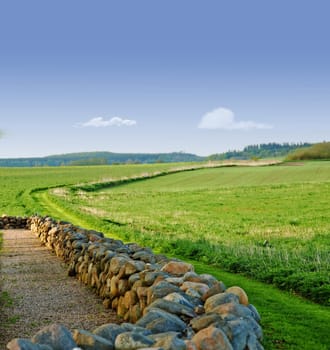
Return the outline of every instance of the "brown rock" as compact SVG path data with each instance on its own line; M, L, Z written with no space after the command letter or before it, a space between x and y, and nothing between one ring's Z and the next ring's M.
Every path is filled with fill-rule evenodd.
M167 332L165 333L161 333L148 336L155 341L154 346L166 350L186 350L186 345L184 341L178 337L178 333L176 332Z
M180 288L181 290L185 291L188 289L192 289L196 291L200 296L204 295L209 289L208 285L207 285L203 283L186 281L186 282L183 283Z
M132 306L136 304L138 302L138 298L136 292L132 291L127 291L124 296L124 300L123 301L126 308L128 309Z
M142 317L142 311L139 303L135 305L130 307L130 322L135 323Z
M122 296L120 297L119 298L117 309L117 315L121 317L124 317L128 310L129 310L125 305L124 301L124 297Z
M238 296L236 294L230 293L224 292L226 293L222 293L214 295L206 300L204 307L205 307L206 312L212 312L214 308L215 308L220 305L229 303L233 302L238 304L239 300Z
M204 301L204 302L210 297L217 294L222 293L226 291L226 288L223 282L219 281L221 282L216 282L202 297L202 301Z
M220 315L215 313L208 313L210 314L205 314L198 317L193 318L190 322L190 324L192 328L195 332L197 332L203 329L208 327L213 324L217 322L220 322L222 319Z
M227 337L220 329L211 326L200 331L194 336L192 340L195 344L198 350L233 350L232 346L229 341Z
M148 305L150 304L157 299L162 298L167 295L174 292L178 292L179 293L181 291L179 287L173 285L165 281L161 281L156 285L153 286L148 289L147 296L147 301Z
M111 307L111 300L109 299L104 299L102 303L103 305L106 309L110 309Z
M73 337L78 346L82 347L85 350L92 350L96 349L101 350L113 350L114 348L114 343L108 339L106 339L98 335L89 332L84 330L74 330L73 333Z
M12 340L7 344L7 349L10 350L52 350L52 348L50 346L46 345L35 344L30 341L31 340L25 339L21 339L17 338Z
M114 274L115 275L117 275L122 267L125 265L128 260L128 258L125 258L121 256L116 256L118 257L114 257L111 259L110 268L110 272Z
M113 298L119 295L118 284L118 278L115 276L111 278L110 283L110 294L111 298Z
M115 349L118 350L125 350L136 349L147 348L154 344L154 340L151 339L147 337L142 334L133 332L127 332L119 334L116 338L115 343Z
M122 295L123 296L129 288L128 280L124 279L120 279L118 282L118 291L119 295Z
M178 276L182 276L186 274L187 272L194 271L194 269L192 265L184 262L172 261L171 261L162 267L161 271L166 272L172 275Z
M129 276L137 272L143 271L145 267L145 263L142 261L138 261L130 260L124 265L125 267L125 275L128 276Z
M186 350L197 350L197 348L194 342L190 340L186 340L184 341L186 345Z
M253 318L253 314L251 310L248 308L240 304L238 304L234 302L228 302L230 303L223 304L216 307L212 310L212 312L220 314L222 318L227 319L232 319L236 317L249 317Z
M248 307L249 303L248 297L245 291L241 288L237 286L232 286L226 290L226 292L236 294L239 298L240 305L241 304L242 304Z

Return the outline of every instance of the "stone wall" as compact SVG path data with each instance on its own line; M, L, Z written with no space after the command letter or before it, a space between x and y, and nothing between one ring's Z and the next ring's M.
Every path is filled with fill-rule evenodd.
M3 215L0 218L0 229L30 229L30 218L24 217L19 217Z
M32 232L37 235L43 244L53 251L68 264L68 274L75 277L92 288L103 300L104 307L114 309L123 320L122 325L106 324L91 332L84 330L69 331L62 326L54 324L39 331L31 340L13 339L7 346L9 350L20 349L77 349L94 350L98 349L131 350L135 349L194 350L210 349L243 350L264 349L260 343L262 339L262 330L259 324L260 317L255 307L249 303L248 297L242 288L235 286L228 288L211 275L195 273L193 266L182 261L155 254L148 248L142 247L134 243L126 244L119 240L104 237L102 233L81 228L65 222L57 222L47 217L43 218L35 216L27 219L24 225L29 225ZM25 219L17 219L17 223L20 228ZM14 220L10 218L11 225L14 226Z

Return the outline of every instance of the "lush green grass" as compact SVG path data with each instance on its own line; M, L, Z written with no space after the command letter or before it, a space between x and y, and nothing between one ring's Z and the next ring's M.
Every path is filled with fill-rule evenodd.
M103 224L94 223L103 229L114 232L127 240L138 241L157 248L166 253L173 252L182 256L217 265L229 271L243 273L259 280L273 284L283 289L291 290L315 301L326 305L330 305L330 257L329 253L330 237L329 203L330 187L330 162L315 162L300 166L285 166L250 168L222 168L198 170L170 175L92 192L76 191L53 192L52 200L69 212L86 215L92 222L96 219Z
M74 186L78 183L103 182L109 184L109 179L119 179L159 171L166 171L174 165L95 167L28 169L0 169L0 179L5 181L0 190L0 209L8 214L21 215L37 212L50 215L86 227L97 229L127 241L132 240L155 247L157 251L162 251L192 260L198 272L211 273L229 285L241 285L248 293L251 301L261 313L265 339L264 345L266 349L329 349L328 327L330 319L329 308L320 306L279 290L290 287L290 282L296 290L300 283L305 288L310 283L319 289L312 294L318 296L325 286L329 288L329 255L327 251L329 244L329 162L311 162L301 166L281 166L250 168L238 167L202 170L174 174L137 182L117 181L117 187L103 188L103 184L84 186ZM219 266L250 275L260 274L260 278L279 285L278 289L236 274L225 273ZM35 192L36 187L51 190ZM50 188L65 185L57 190Z
M235 275L224 272L202 263L198 263L192 261L198 273L209 273L213 275L224 282L227 286L238 285L246 290L248 294L250 302L256 306L262 318L261 323L264 333L264 339L263 344L265 349L288 349L292 350L313 349L330 349L330 339L328 336L328 330L330 322L330 313L328 308L309 303L304 300L279 290L271 286L265 286L265 284L248 279L240 275Z
M127 165L105 166L75 167L14 168L0 168L0 179L1 183L0 190L0 212L9 215L30 215L35 213L52 214L50 213L45 213L43 207L39 203L34 201L30 193L39 188L47 188L66 185L73 185L79 183L106 181L113 179L118 179L124 176L128 177L146 173L152 173L156 171L164 171L176 166L175 164L152 164L148 165Z
M261 324L263 328L265 338L263 342L265 349L270 350L284 349L289 350L317 349L326 350L330 348L330 340L328 336L328 325L330 321L330 312L329 308L311 303L290 293L282 291L272 286L249 279L239 274L228 273L217 267L194 260L175 254L175 256L186 260L194 265L197 273L208 273L213 275L224 282L227 286L238 285L245 289L249 296L250 302L256 306L262 317ZM116 238L122 238L126 235L119 236L120 232L114 233L113 226L106 222L100 221L97 217L79 214L75 215L71 212L65 211L54 202L47 200L49 209L60 215L59 218L71 221L80 226L93 229L98 229L104 232L110 232L111 237ZM162 250L155 248L156 253Z

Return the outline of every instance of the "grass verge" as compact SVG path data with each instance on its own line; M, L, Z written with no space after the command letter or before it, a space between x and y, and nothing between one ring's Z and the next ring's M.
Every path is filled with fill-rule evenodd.
M220 268L193 260L189 260L180 256L175 256L193 264L197 273L208 273L223 281L227 286L238 285L245 289L249 296L251 303L255 305L262 317L262 326L264 333L264 339L263 344L266 350L298 350L309 349L328 350L330 347L330 340L328 336L328 326L330 323L330 313L329 308L315 304L266 284L249 279L239 274L234 274L222 271ZM45 208L51 213L55 213L58 218L71 221L72 223L83 227L96 229L108 234L115 238L126 239L118 233L114 235L109 233L109 225L105 224L97 218L92 219L87 216L82 217L76 213L66 211L48 198L47 194L38 194L38 200L44 200Z

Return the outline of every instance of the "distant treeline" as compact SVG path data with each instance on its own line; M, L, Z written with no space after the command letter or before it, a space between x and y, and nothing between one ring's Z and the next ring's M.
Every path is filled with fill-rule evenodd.
M58 155L36 158L22 158L0 159L0 167L22 167L55 166L68 166L91 165L101 165L124 164L158 163L179 162L194 162L203 160L206 158L192 154L180 152L147 154L141 153L123 153L101 152L87 152L83 153L75 153Z
M326 159L330 159L330 142L325 142L321 143L315 144L307 148L299 149L296 150L289 154L286 159L289 160L297 160Z
M35 158L22 158L0 159L0 167L21 167L54 166L72 166L95 165L135 164L158 163L185 162L193 162L213 160L225 160L234 159L241 160L256 159L280 157L285 158L294 151L301 152L308 150L311 146L318 147L317 144L313 145L309 143L267 143L269 144L251 145L246 147L241 151L235 150L203 157L193 154L181 152L163 153L123 153L101 152L96 152L74 153ZM319 151L310 152L311 156L317 159L329 158L329 143L324 142L322 148L322 156L316 156L316 152L320 154L320 148L319 148L315 148ZM328 146L328 154L323 150ZM311 159L306 156L305 159Z
M287 156L291 152L296 149L301 148L309 147L313 144L307 143L285 143L281 144L277 143L268 143L266 144L250 145L245 147L242 151L238 151L234 150L223 153L210 155L207 159L212 160L221 160L236 159L243 160L264 158L283 157Z

